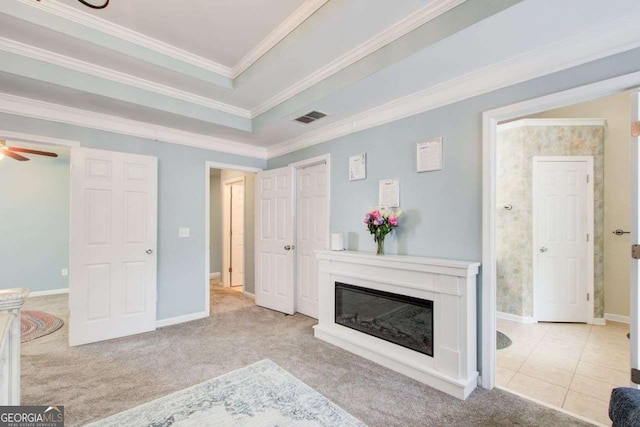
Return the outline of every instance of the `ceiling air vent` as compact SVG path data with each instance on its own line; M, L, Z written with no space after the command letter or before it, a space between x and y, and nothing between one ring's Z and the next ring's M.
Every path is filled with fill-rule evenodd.
M307 124L313 122L322 118L326 116L326 114L316 111L312 111L308 113L295 119L295 121L296 121Z

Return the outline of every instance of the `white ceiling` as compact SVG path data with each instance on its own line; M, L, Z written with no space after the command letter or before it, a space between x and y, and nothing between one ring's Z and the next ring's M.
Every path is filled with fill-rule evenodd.
M476 71L553 46L563 39L598 34L602 28L625 28L626 22L640 16L640 3L635 0L616 0L616 7L608 7L598 0L505 0L490 3L485 0L265 0L186 0L112 0L107 10L94 11L73 0L1 0L0 5L0 97L3 93L180 130L194 134L267 149L322 131L364 120L362 115L401 98L472 75ZM265 37L303 7L316 12L294 26L238 76L227 77L228 85L217 83L207 77L218 73L197 61L191 62L130 38L120 30L113 32L109 21L182 50L231 67L258 45L265 45ZM314 109L327 113L328 117L306 126L292 119ZM222 110L250 125L236 126L217 115ZM620 38L621 51L637 46ZM106 29L97 21L90 20L95 16L108 21ZM74 17L65 16L64 8L74 11ZM139 99L122 94L136 93ZM110 94L104 87L115 87ZM108 86L117 81L122 86Z
M92 10L75 0L58 0L63 3L116 24L229 67L234 65L280 24L305 2L305 0L141 0L112 0L107 8L100 10ZM104 0L88 0L94 4L101 4Z

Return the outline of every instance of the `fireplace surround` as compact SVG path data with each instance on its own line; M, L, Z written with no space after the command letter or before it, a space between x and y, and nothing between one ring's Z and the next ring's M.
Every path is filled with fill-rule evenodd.
M389 255L382 257L373 254L348 251L317 251L319 282L319 323L314 328L314 336L387 367L461 399L466 399L477 385L476 304L477 275L480 264L476 262Z

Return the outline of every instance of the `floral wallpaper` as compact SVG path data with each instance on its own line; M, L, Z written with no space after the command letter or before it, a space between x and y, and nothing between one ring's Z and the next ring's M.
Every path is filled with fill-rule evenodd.
M497 205L496 228L497 274L497 303L498 311L525 317L533 317L533 264L532 173L534 156L594 156L594 170L595 238L594 243L595 273L594 317L601 318L604 314L604 167L604 146L605 130L603 126L524 126L498 132L497 145ZM504 209L504 205L513 205L511 210Z

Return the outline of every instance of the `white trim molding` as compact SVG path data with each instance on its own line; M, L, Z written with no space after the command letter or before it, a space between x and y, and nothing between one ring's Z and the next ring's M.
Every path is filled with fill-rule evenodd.
M38 297L55 295L68 294L69 292L69 288L60 288L62 289L57 289L45 291L40 291L32 292L31 291L27 298Z
M482 157L483 172L482 221L482 263L483 267L482 282L482 332L483 340L481 344L482 362L482 388L491 389L495 386L496 366L496 228L495 220L496 210L496 144L498 123L537 113L623 92L636 87L640 86L640 71L621 76L513 104L483 112Z
M221 276L221 272L213 272L212 274L211 272L209 278L212 279L219 279Z
M257 45L239 61L232 68L231 77L235 79L292 32L325 4L328 0L306 0L303 4L290 15Z
M209 313L205 311L201 311L203 312L199 312L186 315L169 318L165 319L161 319L156 321L156 327L160 328L169 326L201 319L209 317Z
M133 87L162 95L245 118L251 118L251 111L220 102L188 92L111 69L46 50L9 39L0 37L0 50L65 68Z
M221 75L228 78L232 78L232 71L230 67L220 64L145 35L101 18L89 13L64 4L56 0L48 0L40 2L28 0L17 0L24 4L34 7L67 20L104 33L109 35L181 61L195 66Z
M497 130L499 132L522 127L527 127L566 126L607 126L607 119L601 118L549 118L531 119L527 118L513 121L501 124L498 125Z
M533 324L538 323L535 319L534 317L530 317L515 315L510 313L500 312L496 312L496 317L499 319L526 324Z
M327 78L346 68L421 26L463 3L466 0L438 0L431 3L392 25L368 40L301 80L252 109L252 116L256 117L260 115Z
M604 318L593 318L591 322L587 322L597 326L605 326L606 324L606 319Z
M71 148L81 146L80 142L71 140L62 139L54 138L38 135L15 132L3 130L0 130L0 139L4 139L8 142L15 141L61 146L69 147Z
M251 299L255 300L255 295L256 294L252 293L246 291L242 291L243 295Z
M640 46L640 22L635 14L603 27L569 37L540 49L530 51L487 67L477 70L423 90L397 99L322 127L302 135L268 147L268 158L273 158L360 131L395 121L496 90L599 59Z
M609 321L622 323L629 324L630 324L630 316L620 315L608 313L604 313L604 319Z
M0 94L0 113L5 113L62 123L148 139L183 145L259 159L266 159L266 152L265 148L230 140L198 134L109 115L74 108L7 94Z

